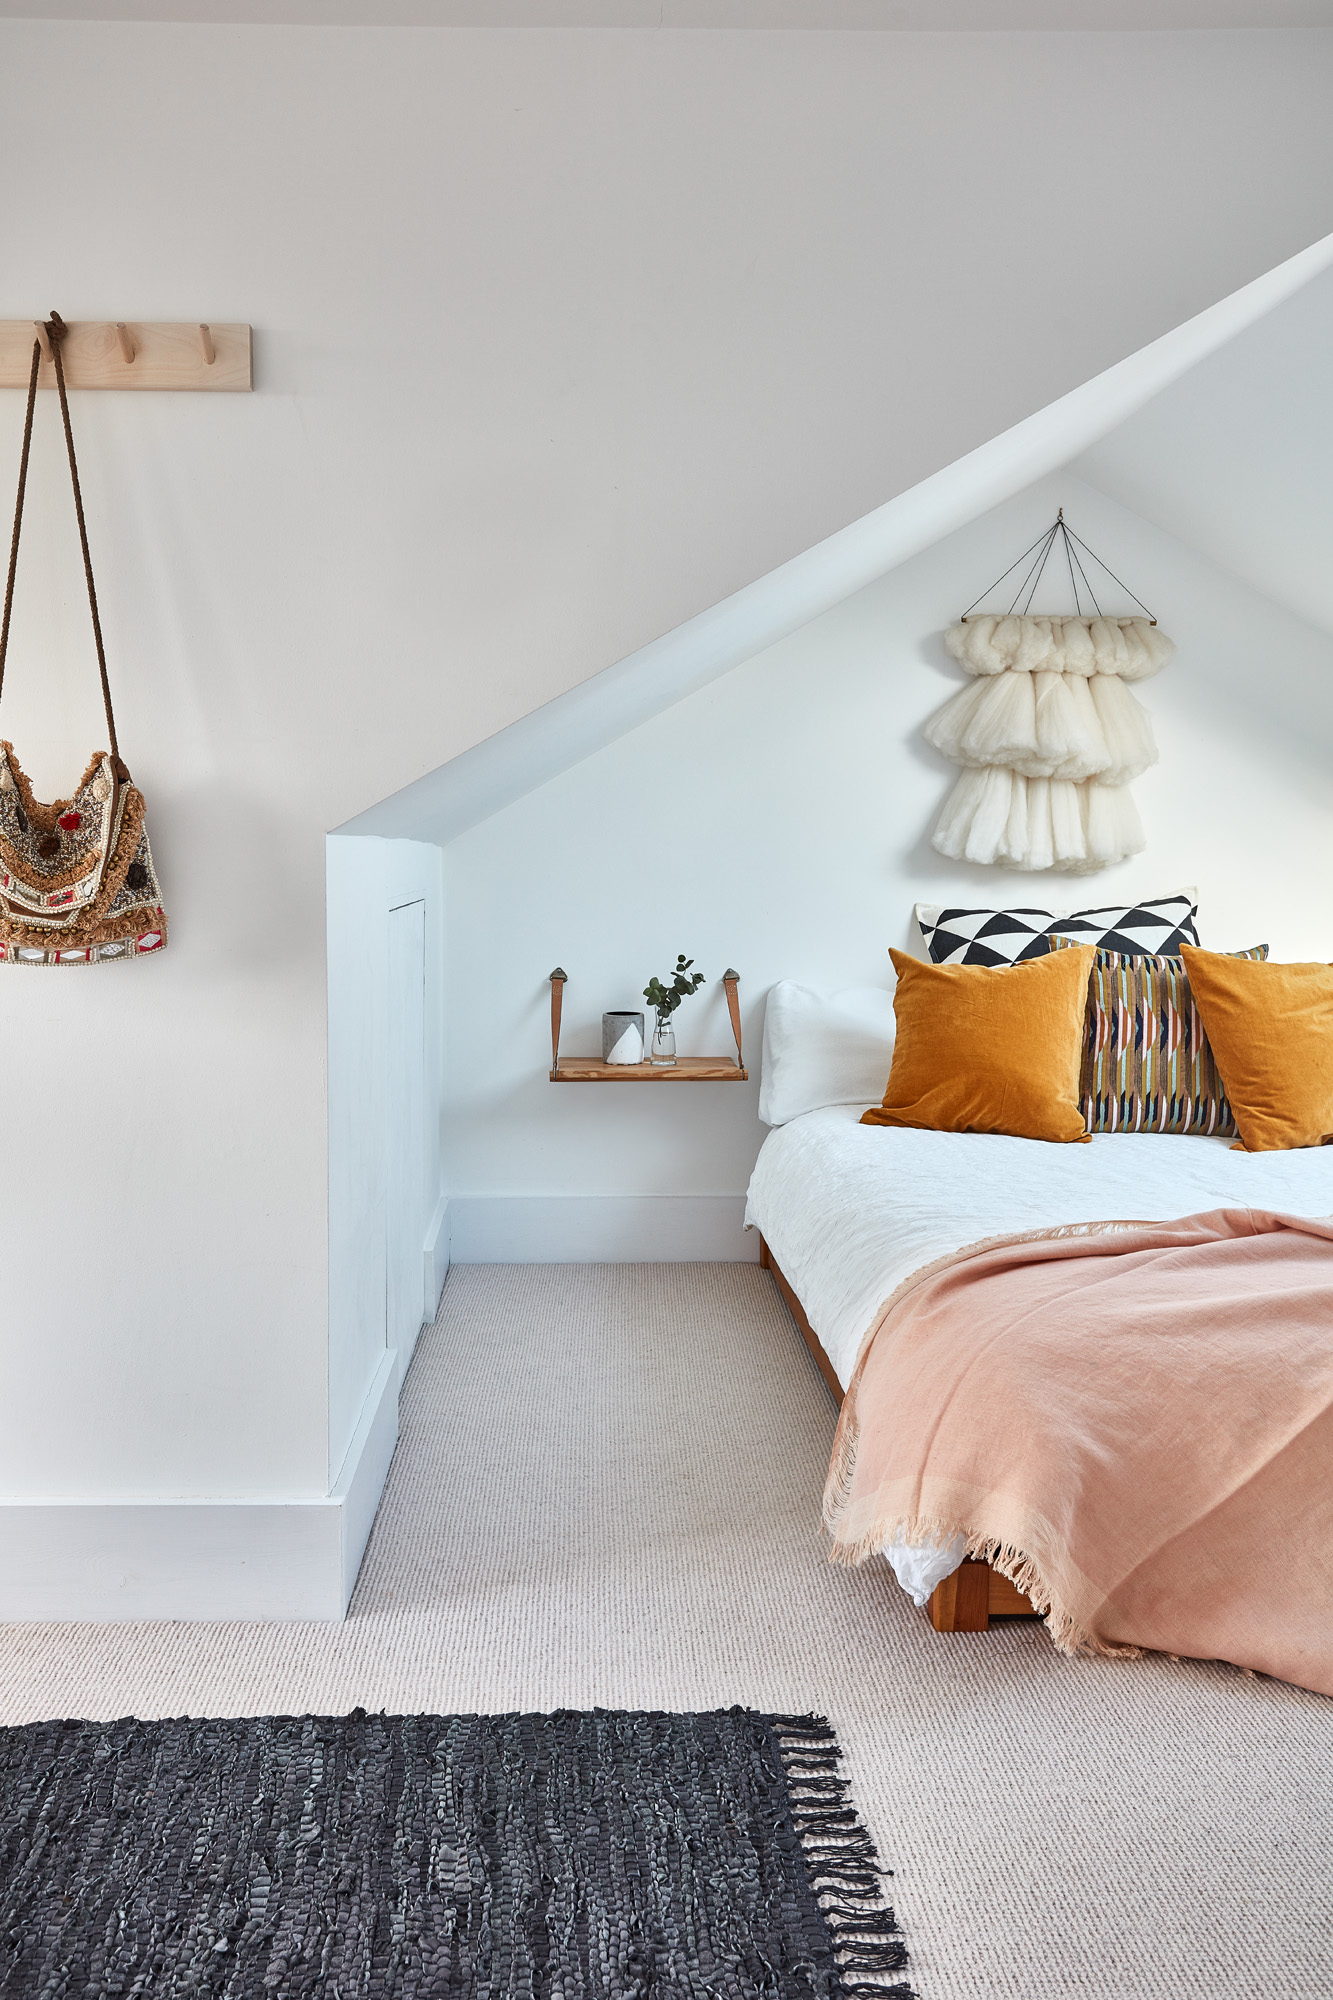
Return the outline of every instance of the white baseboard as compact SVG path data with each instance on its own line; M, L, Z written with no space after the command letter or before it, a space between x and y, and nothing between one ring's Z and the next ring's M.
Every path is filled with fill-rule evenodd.
M451 1257L450 1205L447 1196L441 1193L427 1232L423 1251L425 1292L424 1303L424 1322L432 1323L437 1313Z
M0 1619L6 1621L247 1620L339 1620L344 1613L341 1508L327 1498L304 1501L0 1502Z
M452 1260L459 1263L722 1261L758 1261L758 1233L744 1230L744 1196L588 1196L453 1196L449 1203Z
M389 1351L376 1374L334 1490L328 1496L294 1500L62 1501L0 1501L0 1621L257 1620L342 1620L361 1560L397 1437L397 1355Z
M435 1321L450 1263L450 1220L448 1198L441 1193L423 1244L423 1317L415 1332L398 1349L398 1389L400 1393L417 1346L421 1331Z
M339 1508L340 1538L339 1619L344 1615L359 1571L398 1438L399 1355L396 1349L386 1350L362 1407L362 1412L329 1498Z

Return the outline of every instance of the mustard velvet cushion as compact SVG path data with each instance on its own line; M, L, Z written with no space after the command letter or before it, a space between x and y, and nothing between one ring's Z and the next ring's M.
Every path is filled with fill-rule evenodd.
M1319 1146L1333 1138L1333 966L1317 963L1285 964L1249 961L1184 945L1182 952L1191 988L1245 1151L1269 1151Z
M890 953L897 976L895 1049L883 1106L864 1113L862 1123L947 1131L996 1133L1059 1142L1087 1141L1079 1096L1084 1020L1094 947L1078 946L1009 967L927 965L895 950Z

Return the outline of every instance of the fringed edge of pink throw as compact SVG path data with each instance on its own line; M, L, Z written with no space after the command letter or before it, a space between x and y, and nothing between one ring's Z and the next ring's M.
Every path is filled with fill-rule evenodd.
M947 1269L991 1250L1026 1243L1105 1235L1153 1226L1141 1221L1116 1221L1073 1224L998 1235L980 1240L932 1261L901 1282L881 1307L863 1341L841 1408L823 1500L822 1522L832 1540L829 1561L851 1569L882 1553L885 1544L896 1540L908 1546L941 1545L958 1536L965 1542L965 1559L982 1560L1011 1582L1043 1618L1056 1649L1067 1655L1087 1654L1123 1658L1141 1658L1140 1647L1112 1645L1095 1637L1057 1598L1037 1558L1019 1545L977 1529L965 1518L883 1516L853 1542L838 1540L839 1520L850 1498L860 1429L856 1408L858 1386L873 1342L896 1307L917 1288Z
M1022 1548L989 1535L971 1531L964 1520L916 1517L909 1520L890 1521L853 1544L833 1544L829 1560L836 1565L853 1568L880 1553L887 1542L897 1541L909 1546L943 1544L960 1535L965 1543L964 1559L981 1560L1012 1583L1043 1619L1056 1649L1070 1657L1080 1654L1133 1659L1143 1656L1140 1647L1112 1645L1091 1635L1056 1599L1038 1561Z

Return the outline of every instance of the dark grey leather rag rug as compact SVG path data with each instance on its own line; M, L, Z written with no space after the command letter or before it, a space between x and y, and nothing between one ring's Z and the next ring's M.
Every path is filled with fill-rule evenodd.
M435 2000L445 1995L503 2000L838 2000L842 1995L911 1996L900 1975L907 1958L870 1840L849 1802L833 1730L819 1717L768 1717L739 1709L705 1714L592 1712L491 1716L381 1716L42 1723L0 1731L0 1994L28 2000L186 2000Z

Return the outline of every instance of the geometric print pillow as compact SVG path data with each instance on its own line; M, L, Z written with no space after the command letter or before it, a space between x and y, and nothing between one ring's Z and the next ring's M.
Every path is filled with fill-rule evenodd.
M916 904L915 914L932 963L993 966L1012 965L1048 954L1055 931L1078 942L1131 955L1178 955L1182 944L1197 944L1197 892L1192 888L1175 895L1129 905L1104 906L1061 916L1036 908L993 910Z
M1086 1131L1235 1136L1237 1131L1181 958L1131 955L1099 949L1090 978L1079 1092ZM1267 944L1228 956L1258 960L1268 959ZM1051 939L1055 950L1078 943L1080 939L1057 935Z

